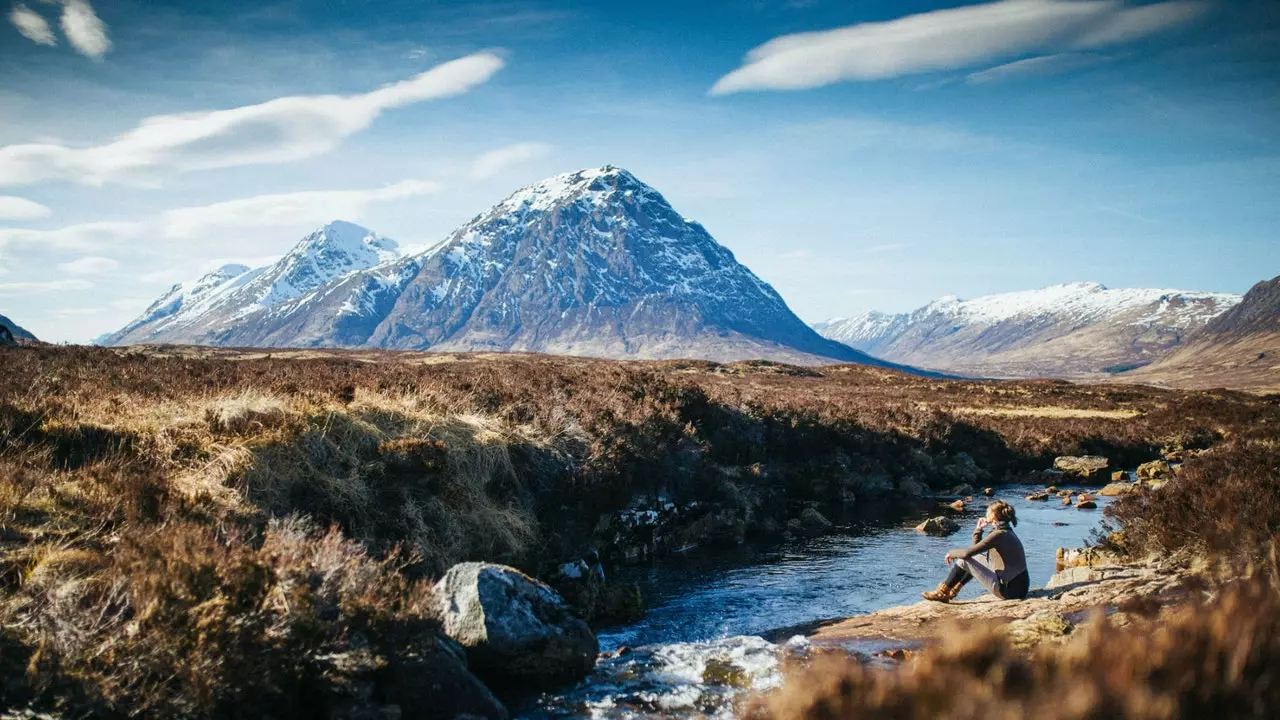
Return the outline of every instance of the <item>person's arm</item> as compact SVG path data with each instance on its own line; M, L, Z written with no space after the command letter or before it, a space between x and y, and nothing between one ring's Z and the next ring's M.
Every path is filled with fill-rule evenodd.
M999 531L993 532L985 538L981 538L982 530L977 530L974 534L975 543L967 549L956 549L948 552L948 556L952 559L966 559L975 555L986 552L994 547Z

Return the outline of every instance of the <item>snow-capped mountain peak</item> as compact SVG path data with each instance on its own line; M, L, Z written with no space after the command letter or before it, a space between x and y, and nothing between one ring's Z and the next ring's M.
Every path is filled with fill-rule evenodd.
M871 312L860 317L814 325L821 334L882 358L935 369L1002 376L1080 376L1147 362L1181 342L1182 338L1241 301L1238 295L1165 289L1112 289L1096 282L1072 282L1031 290L1004 293L963 300L955 296L942 297L914 311L893 316Z

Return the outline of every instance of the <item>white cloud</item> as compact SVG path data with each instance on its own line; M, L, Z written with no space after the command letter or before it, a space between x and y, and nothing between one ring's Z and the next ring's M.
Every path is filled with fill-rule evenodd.
M86 256L76 260L59 264L58 268L67 273L75 275L100 275L111 271L119 267L119 262L109 258L97 256Z
M21 35L38 44L53 46L58 43L51 27L44 17L33 11L24 4L19 3L13 6L9 15L10 21L17 29Z
M513 166L547 156L552 148L547 144L531 142L521 142L487 152L480 156L473 164L471 171L472 179L488 179Z
M135 128L102 145L80 148L52 143L31 143L0 147L0 186L26 184L52 180L65 180L97 185L110 182L149 183L175 173L226 167L291 162L326 153L346 137L366 128L385 110L461 94L489 80L505 63L494 53L482 52L444 63L414 77L363 94L351 95L284 96L263 103L222 110L147 117Z
M158 223L161 234L170 239L187 239L222 229L253 227L284 227L319 224L338 218L357 222L371 204L425 195L435 192L439 188L436 183L419 180L406 180L383 188L348 190L311 191L256 196L202 206L173 209L160 214Z
M965 78L969 84L987 84L1019 77L1053 75L1099 64L1111 60L1108 56L1089 53L1059 53L1023 59L970 74Z
M52 230L34 230L15 228L0 228L0 251L15 248L42 249L72 251L94 251L101 248L118 244L122 241L139 237L146 227L141 223L126 221L99 221L72 225Z
M1001 0L984 4L939 10L884 22L858 24L826 31L799 33L777 37L750 51L743 65L717 81L709 93L719 95L752 90L795 90L813 88L845 81L868 81L972 66L1012 56L1055 48L1095 48L1130 41L1185 23L1207 9L1207 3L1196 0L1173 0L1129 9L1121 0Z
M26 282L0 283L0 295L34 294L61 291L85 290L93 287L92 283L84 280L76 279L59 280L40 282Z
M43 218L51 215L51 209L41 204L21 197L0 195L0 219L23 220Z
M85 56L98 60L113 46L107 35L107 26L97 15L87 0L63 0L63 8L60 21L63 31L72 47Z

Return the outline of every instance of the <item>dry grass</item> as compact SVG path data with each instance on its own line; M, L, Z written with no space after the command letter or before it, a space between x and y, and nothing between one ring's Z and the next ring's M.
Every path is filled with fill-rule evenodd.
M1274 565L1268 574L1228 585L1212 601L1118 629L1102 617L1063 645L1043 645L1031 653L1017 649L1004 633L994 630L957 631L938 646L895 669L881 669L832 657L797 670L778 693L755 700L747 716L783 720L831 720L847 718L945 718L983 720L1035 717L1050 720L1082 720L1088 718L1129 718L1147 720L1211 717L1234 718L1270 718L1280 706L1280 596Z
M1117 410L1110 410L1057 407L960 407L951 409L953 413L964 415L972 415L1001 417L1062 418L1077 418L1081 419L1092 418L1123 420L1137 417L1141 412L1133 409Z

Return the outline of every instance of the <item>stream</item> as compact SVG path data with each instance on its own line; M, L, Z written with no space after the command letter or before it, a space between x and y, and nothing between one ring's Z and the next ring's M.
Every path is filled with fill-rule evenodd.
M668 557L648 566L618 572L617 579L639 583L649 608L644 618L633 624L599 631L601 654L624 653L600 661L591 676L575 686L513 706L515 716L531 718L733 717L733 701L747 692L771 689L781 683L780 662L787 654L804 655L809 643L797 628L823 620L846 617L919 601L921 591L934 588L947 572L942 556L950 549L969 545L972 528L985 511L986 498L978 497L962 515L946 509L942 503L911 516L856 521L838 534L787 543L764 552L747 550ZM1019 521L1015 530L1024 544L1033 588L1042 586L1054 572L1057 547L1081 547L1101 524L1108 498L1098 498L1098 510L1079 510L1051 497L1048 502L1026 501L1027 494L1043 490L1043 485L1010 485L998 488L995 497L1015 505ZM945 538L918 534L912 526L929 515L949 515L961 522L961 530ZM984 590L975 582L966 587L958 599L975 598ZM848 650L870 652L880 648L863 645ZM1088 489L1062 484L1061 488Z

